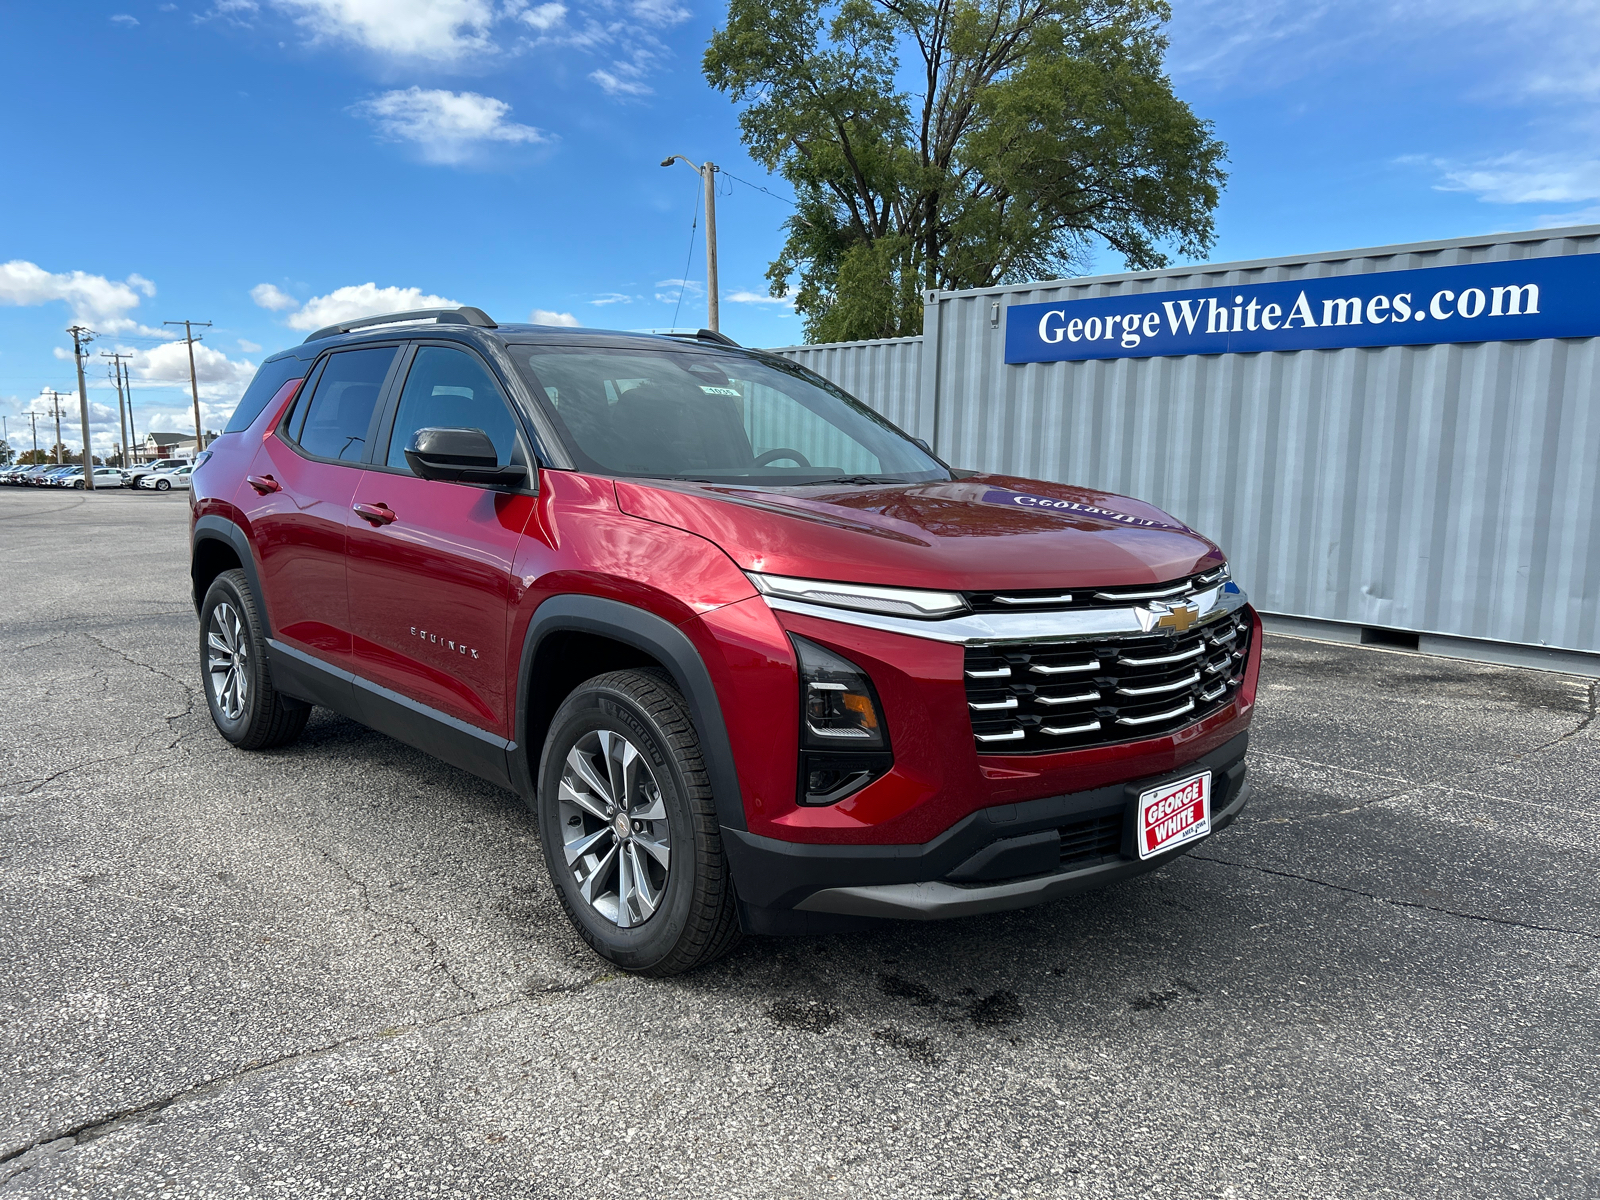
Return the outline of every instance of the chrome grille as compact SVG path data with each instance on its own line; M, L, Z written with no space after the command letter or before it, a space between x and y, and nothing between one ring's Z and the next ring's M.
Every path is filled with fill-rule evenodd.
M1225 568L1212 568L1205 572L1159 584L1121 587L1071 589L1067 588L965 592L964 597L974 612L1032 612L1073 611L1097 608L1121 607L1156 600L1176 600L1207 589L1226 577Z
M1229 703L1243 679L1252 627L1245 609L1184 633L1107 638L1101 641L967 647L965 658L965 692L979 753L1035 753L1066 750L1158 736L1207 717Z

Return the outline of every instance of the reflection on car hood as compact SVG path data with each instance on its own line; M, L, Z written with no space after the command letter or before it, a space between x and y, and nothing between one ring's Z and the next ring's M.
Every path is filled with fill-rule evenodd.
M718 544L742 569L812 578L953 590L1135 585L1175 579L1223 561L1218 547L1169 515L1136 500L1095 490L1007 477L980 475L957 481L866 487L755 488L671 481L617 480L618 505L630 514L698 534Z

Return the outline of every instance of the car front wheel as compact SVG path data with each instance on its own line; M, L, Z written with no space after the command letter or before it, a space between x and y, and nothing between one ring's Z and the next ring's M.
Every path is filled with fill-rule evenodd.
M266 659L266 647L259 607L243 571L236 569L219 573L207 591L200 613L200 650L203 684L213 721L224 738L241 749L260 750L287 744L301 736L311 706L278 693L273 685Z
M170 481L164 480L158 480L155 485L155 490L162 491L168 491L171 487Z
M628 971L651 976L674 975L714 961L734 945L739 935L732 883L722 845L707 770L686 702L666 677L653 671L625 670L594 677L570 694L553 717L540 765L537 813L545 859L564 909L580 933L599 954Z

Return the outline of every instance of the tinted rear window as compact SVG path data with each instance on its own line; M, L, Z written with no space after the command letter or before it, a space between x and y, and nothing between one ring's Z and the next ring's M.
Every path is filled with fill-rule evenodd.
M318 379L303 416L298 411L291 421L291 433L307 453L320 458L359 461L364 457L367 437L379 393L396 353L394 346L333 353L328 359Z
M225 428L226 433L239 432L249 427L269 401L287 381L302 377L309 364L291 355L266 362L260 367Z

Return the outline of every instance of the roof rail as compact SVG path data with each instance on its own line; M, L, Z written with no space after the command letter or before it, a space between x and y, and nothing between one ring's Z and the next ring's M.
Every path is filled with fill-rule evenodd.
M692 334L685 332L669 332L666 336L679 338L713 342L718 344L735 347L740 346L737 342L718 331L703 328Z
M455 309L424 309L376 315L331 325L318 329L305 339L307 343L362 328L396 323L433 319L440 324L463 324L483 328L498 328L497 324L482 310L475 307L463 306Z

